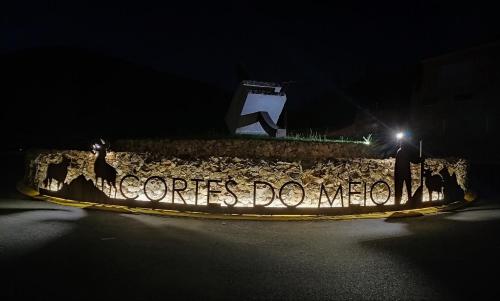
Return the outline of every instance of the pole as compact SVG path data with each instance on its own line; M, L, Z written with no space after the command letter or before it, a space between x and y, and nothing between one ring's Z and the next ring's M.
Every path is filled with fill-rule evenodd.
M419 143L419 151L421 168L420 169L420 181L422 189L421 198L420 202L422 203L423 201L423 191L424 183L423 179L424 169L424 161L423 156L422 145L423 140L420 140Z

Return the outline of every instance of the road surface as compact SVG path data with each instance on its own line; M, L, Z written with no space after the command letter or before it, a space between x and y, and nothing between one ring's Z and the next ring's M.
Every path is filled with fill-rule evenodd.
M249 299L443 299L472 298L496 291L500 248L500 206L493 203L484 203L462 211L415 218L336 221L283 222L257 221L211 220L114 213L66 207L20 197L10 196L0 200L0 264L2 276L0 298L36 300L107 298L145 300L170 300L178 298Z

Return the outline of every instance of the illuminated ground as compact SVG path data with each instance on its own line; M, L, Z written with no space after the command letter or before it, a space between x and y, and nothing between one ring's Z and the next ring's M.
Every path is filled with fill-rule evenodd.
M496 283L496 276L488 276L487 271L496 271L499 267L500 240L498 235L500 228L500 206L488 202L464 211L416 218L312 222L278 222L224 221L123 214L84 210L23 199L5 198L0 201L0 264L3 277L0 294L14 298L27 297L31 299L89 299L98 296L116 299L153 299L169 300L173 297L275 299L380 299L409 298L414 299L471 298L489 291Z

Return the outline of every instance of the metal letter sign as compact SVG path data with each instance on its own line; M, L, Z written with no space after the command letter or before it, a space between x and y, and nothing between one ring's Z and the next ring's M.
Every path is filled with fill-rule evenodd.
M303 172L298 179L292 180L282 170L267 166L272 164L266 161L262 163L248 162L250 167L237 171L242 165L230 159L218 161L221 172L215 173L202 167L198 170L194 169L189 160L175 159L178 164L160 170L159 162L152 162L144 168L139 168L130 162L122 162L105 157L108 143L95 143L91 149L96 153L92 156L85 152L73 151L40 154L29 164L37 169L37 173L30 172L34 186L41 195L71 200L145 208L232 214L348 214L417 208L463 200L465 196L465 186L461 186L466 179L467 162L460 159L454 163L443 159L421 159L421 164L427 164L420 176L420 187L415 190L408 189L405 199L393 192L399 174L395 172L392 180L388 166L401 167L401 161L378 160L379 168L382 172L369 173L351 178L355 170L365 170L364 166L351 164L354 159L340 159L326 162L331 173L322 173L320 181L311 181L304 184L302 175L310 174L315 168ZM249 168L268 168L272 173L247 175ZM340 166L351 166L343 173L337 172ZM409 181L413 182L410 166L408 161ZM369 164L373 159L366 159L365 164ZM113 153L115 159L120 153ZM118 177L118 186L114 185ZM424 188L428 194L423 194ZM432 197L437 194L437 200ZM95 167L89 169L85 166Z

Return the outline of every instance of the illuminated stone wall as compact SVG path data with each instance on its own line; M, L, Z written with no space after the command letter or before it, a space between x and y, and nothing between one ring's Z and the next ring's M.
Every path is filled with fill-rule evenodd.
M280 189L287 182L293 181L301 185L305 193L305 198L297 208L318 207L322 185L323 189L321 207L346 207L358 204L362 206L374 206L374 201L383 203L389 194L387 184L390 188L390 198L385 205L394 204L394 184L393 177L395 159L372 159L356 158L334 159L312 161L264 159L248 159L236 157L218 157L212 156L201 159L183 159L171 156L146 153L118 152L109 152L106 157L106 161L117 170L117 199L125 199L118 187L122 178L127 175L134 175L122 183L123 193L129 198L137 196L137 200L148 201L144 193L144 183L153 176L161 177L167 185L167 191L161 202L185 203L206 206L208 194L210 203L240 207L253 207L255 190L256 205L263 205L269 202L272 195L271 189L263 183L255 185L256 181L269 183L274 188L275 200L268 207L283 207L292 206L300 201L302 196L301 188L295 184L287 184L281 191L281 202L279 196ZM42 184L47 172L47 164L61 162L63 155L72 160L64 183L69 183L81 175L95 182L94 163L96 156L92 152L76 151L41 151L31 155L27 162L27 171L25 181L34 188L45 188ZM426 167L436 173L445 167L452 173L456 174L458 183L463 189L467 190L467 162L462 159L426 159ZM146 186L149 197L156 200L166 192L161 181L151 179ZM420 185L420 165L412 165L413 191ZM183 179L187 185L186 189L172 194L173 178ZM338 193L332 205L326 200L325 191L331 199ZM176 188L182 188L184 182L177 179ZM210 179L211 191L221 191L208 193L207 183ZM424 188L424 201L428 200L427 188ZM52 183L48 190L56 190L56 184ZM372 187L377 181L384 181L387 185L381 182ZM110 187L106 186L104 190L107 194ZM404 192L403 202L408 198ZM437 199L437 194L433 194L433 200ZM341 186L342 192L338 191Z
M113 149L117 151L144 152L148 152L168 157L207 158L217 154L217 156L228 157L266 159L274 159L291 161L298 160L325 160L335 158L379 158L373 147L362 143L333 143L272 139L210 139L162 140L144 139L146 140L119 140L113 144Z

